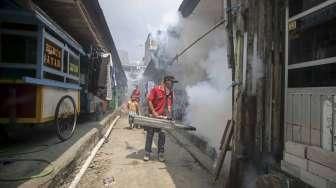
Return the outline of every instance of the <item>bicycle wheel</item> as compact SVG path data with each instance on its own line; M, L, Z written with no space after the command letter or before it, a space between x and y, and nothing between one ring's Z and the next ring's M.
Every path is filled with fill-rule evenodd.
M75 103L72 97L67 95L61 98L56 107L55 116L55 120L57 131L57 135L60 140L64 141L70 138L71 138L74 133L76 127L77 121L77 112Z

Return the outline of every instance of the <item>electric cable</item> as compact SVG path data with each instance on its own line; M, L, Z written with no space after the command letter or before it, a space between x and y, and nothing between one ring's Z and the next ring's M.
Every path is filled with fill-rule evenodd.
M219 22L214 25L206 32L199 37L186 47L179 53L173 58L169 64L171 64L175 61L178 60L178 57L183 55L186 52L192 47L205 37L210 33L212 32L220 26L226 23L227 20L225 19L221 19Z
M19 152L15 152L14 150L14 152L11 150L0 150L0 158L5 157L16 155L22 155L34 153L39 152L46 150L49 146L50 145L42 145L34 147L34 149L26 151Z
M55 169L51 162L47 160L43 159L37 159L33 158L29 159L11 158L10 159L6 159L3 161L10 162L28 161L32 162L32 161L45 163L48 164L47 170L43 170L41 173L34 175L28 176L24 176L12 178L5 178L0 176L0 181L20 181L32 179L38 178L45 177L51 174ZM0 161L1 163L1 159Z
M38 174L29 176L25 176L12 178L5 178L0 176L0 181L20 181L38 178L44 177L50 175L55 169L52 163L49 161L45 159L33 158L11 158L11 156L24 155L40 152L46 150L52 146L53 146L58 144L62 142L58 142L53 144L47 145L43 145L35 146L34 149L29 150L20 152L16 152L12 150L0 150L0 163L6 164L4 163L8 162L6 163L25 161L34 162L40 162L48 164L48 169L47 171L43 171Z

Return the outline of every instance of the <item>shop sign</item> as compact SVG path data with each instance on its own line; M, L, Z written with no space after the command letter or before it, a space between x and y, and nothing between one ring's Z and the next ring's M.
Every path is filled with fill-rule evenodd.
M69 58L69 73L75 76L79 76L79 59L78 59L72 55L70 55Z
M288 30L291 31L296 29L297 25L296 21L291 21L293 22L289 22L288 25Z
M53 43L47 40L45 40L44 58L44 64L48 66L56 69L61 70L61 66L62 66L61 62L62 56L62 52L61 48L58 47Z

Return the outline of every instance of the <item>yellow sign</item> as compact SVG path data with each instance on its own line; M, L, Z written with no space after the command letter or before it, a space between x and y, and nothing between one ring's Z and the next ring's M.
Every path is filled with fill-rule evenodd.
M296 21L291 21L293 22L289 22L288 25L288 30L290 31L295 30L297 26Z
M75 74L78 73L79 73L79 66L74 64L69 64L69 70L70 72Z
M70 54L69 59L69 73L75 76L79 76L79 66L80 60L74 56Z
M61 66L62 66L61 62L62 56L62 52L61 48L57 47L56 45L51 42L47 40L45 40L44 58L44 64L48 66L56 69L61 70Z

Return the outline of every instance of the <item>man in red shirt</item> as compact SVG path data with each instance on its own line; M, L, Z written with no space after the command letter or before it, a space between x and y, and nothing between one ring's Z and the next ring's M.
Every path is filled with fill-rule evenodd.
M140 90L137 84L135 87L135 88L132 93L131 98L133 97L136 98L137 102L141 101L140 100L140 96L141 96Z
M173 87L173 83L177 82L173 76L165 76L162 84L154 87L150 92L147 98L148 100L150 118L151 117L163 119L172 119L172 113L173 93L172 89ZM163 162L165 161L164 156L165 133L160 129L147 127L146 129L147 133L146 138L145 153L144 160L147 161L149 160L152 147L152 143L154 134L154 132L158 132L159 136L158 143L158 155L159 161Z

